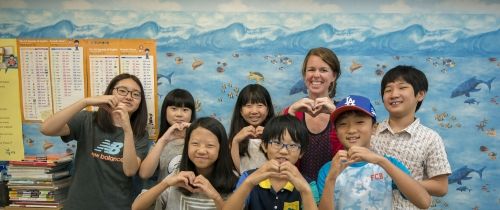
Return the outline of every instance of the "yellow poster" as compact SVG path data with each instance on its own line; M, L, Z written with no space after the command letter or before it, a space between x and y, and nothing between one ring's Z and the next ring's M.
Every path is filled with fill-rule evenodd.
M103 94L110 80L120 73L129 73L137 76L143 85L148 113L148 121L147 128L151 139L156 139L157 117L156 50L156 41L147 39L50 39L17 39L17 49L19 55L18 64L20 79L21 115L24 123L38 123L55 113L85 97L97 96Z
M0 39L0 94L3 100L0 103L0 160L20 160L24 159L24 151L22 133L21 112L20 103L18 65L18 56L16 44L16 39Z

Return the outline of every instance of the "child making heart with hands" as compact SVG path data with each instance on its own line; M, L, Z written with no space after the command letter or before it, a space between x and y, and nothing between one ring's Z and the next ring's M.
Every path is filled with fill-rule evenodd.
M161 108L161 116L163 120L160 123L160 130L158 139L141 165L139 172L140 178L145 179L150 178L158 168L158 181L160 181L175 170L178 166L181 158L182 150L184 146L184 139L186 130L196 117L195 108L195 102L193 97L187 90L181 89L174 89L166 95Z
M118 75L111 80L103 95L85 98L78 101L49 117L42 124L40 130L43 134L51 136L60 136L64 143L76 139L78 148L75 156L74 173L64 209L108 209L112 210L129 209L131 204L132 188L132 178L138 170L142 160L147 154L148 136L146 131L147 117L147 110L143 87L140 81L135 75L125 74ZM100 107L97 111L89 111L84 109L88 106Z
M371 137L375 130L376 114L370 100L362 96L350 95L338 103L337 109L333 113L335 128L340 140L348 150L339 150L332 160L324 165L319 171L318 180L318 190L322 194L319 208L323 210L340 209L361 209L367 207L374 209L393 209L393 194L403 194L407 200L419 208L429 208L432 199L423 186L411 177L407 168L395 158L378 154L370 150L370 143Z
M224 205L225 210L245 209L249 210L264 209L317 209L315 200L318 198L315 182L304 178L294 164L296 163L303 154L304 149L307 149L308 144L307 140L308 132L302 123L297 119L288 115L273 117L267 124L262 135L263 142L261 145L262 149L266 152L268 160L259 168L243 172L238 182L237 189Z
M247 170L257 168L267 161L264 153L260 150L261 140L261 135L268 120L274 117L274 110L271 98L266 88L258 84L249 84L243 88L240 92L234 108L229 135L229 138L231 142L231 155L235 166L239 172L243 172Z
M194 121L186 131L185 143L179 168L152 188L139 195L132 205L132 209L146 209L151 205L156 202L155 210L180 210L196 208L207 209L221 209L224 204L224 198L228 196L234 189L237 177L233 163L230 154L228 142L224 127L220 122L213 118L208 117L204 117Z

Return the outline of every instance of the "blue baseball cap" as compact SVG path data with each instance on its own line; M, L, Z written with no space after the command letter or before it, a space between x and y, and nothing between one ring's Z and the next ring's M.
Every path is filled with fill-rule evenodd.
M351 110L356 110L361 111L365 113L370 116L376 121L376 113L374 108L369 99L365 97L356 95L349 95L336 104L336 110L332 113L332 117L334 121L341 113Z

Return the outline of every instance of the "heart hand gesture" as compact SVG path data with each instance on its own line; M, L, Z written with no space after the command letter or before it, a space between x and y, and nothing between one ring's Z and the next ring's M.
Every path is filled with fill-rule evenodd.
M301 99L290 106L289 111L290 114L294 116L297 111L307 113L313 117L314 117L322 113L331 114L336 108L332 100L328 97L321 97L323 98L318 98L314 100L309 98L305 98Z
M176 174L172 176L168 176L164 178L163 182L166 182L168 186L172 186L181 187L191 192L194 192L195 188L195 186L191 183L194 183L195 177L195 176L194 172L190 171L181 171Z
M243 128L237 133L233 139L233 141L235 141L239 143L245 139L248 138L260 138L263 132L264 128L265 127L259 126L255 127L251 125L250 125Z
M172 140L179 139L183 139L185 136L187 128L190 126L190 123L184 122L180 123L176 123L170 126L167 130L160 138L158 141L158 142L162 141L165 142L169 142Z

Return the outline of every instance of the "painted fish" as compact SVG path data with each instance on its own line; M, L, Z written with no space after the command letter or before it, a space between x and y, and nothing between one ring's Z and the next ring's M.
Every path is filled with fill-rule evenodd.
M477 104L478 106L479 102L480 101L478 101L474 98L468 98L470 99L466 99L464 102L464 103L471 104Z
M481 152L485 152L489 150L488 147L482 145L481 147L480 145L480 150Z
M292 64L292 60L288 57L281 57L280 60L281 63L287 65L291 65Z
M202 60L198 59L194 59L193 63L192 64L192 69L195 70L202 65L203 65L204 62Z
M32 147L34 143L34 140L30 138L28 138L27 141L29 147Z
M470 97L470 93L472 92L476 92L482 90L479 88L477 88L478 85L483 83L487 85L489 90L491 90L491 84L495 77L494 77L487 81L479 80L478 78L477 80L475 76L462 83L452 91L451 98L457 97L458 96L465 95L466 97Z
M471 189L466 186L462 186L455 189L458 191L462 191L460 192L469 191L470 193Z
M53 143L49 141L45 141L43 145L44 146L42 146L45 151L53 147L55 145Z
M358 63L354 60L352 60L352 63L349 69L351 73L361 68L362 66L363 68L363 65L359 63Z
M258 83L261 83L259 82L264 81L264 77L260 72L256 72L250 71L248 77L249 80L254 80Z
M496 137L496 130L493 128L487 130L487 135L491 137Z
M178 64L182 64L183 62L183 58L181 57L176 57L175 59L175 63Z
M176 57L175 59L175 63L178 64L182 64L183 62L183 58L181 57Z
M496 158L497 154L495 152L492 152L488 153L489 158L492 160L496 160Z

